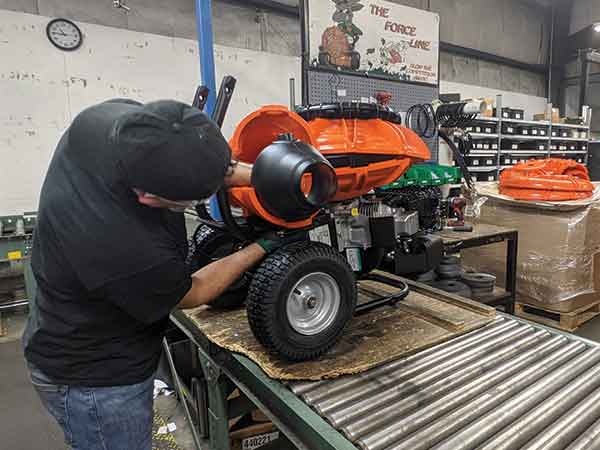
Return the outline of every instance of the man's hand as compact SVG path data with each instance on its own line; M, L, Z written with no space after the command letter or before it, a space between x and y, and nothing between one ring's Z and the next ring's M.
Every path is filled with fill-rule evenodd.
M230 171L225 178L225 185L229 187L244 186L250 186L251 184L252 165L240 162L233 162Z
M269 254L286 245L308 239L308 233L303 230L301 231L288 231L268 232L261 236L256 242L259 246L263 248L266 253Z

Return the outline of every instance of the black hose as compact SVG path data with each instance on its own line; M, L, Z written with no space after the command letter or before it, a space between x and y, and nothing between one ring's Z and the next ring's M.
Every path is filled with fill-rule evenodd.
M248 239L245 232L244 232L235 219L232 213L231 207L229 203L228 192L226 188L222 188L216 193L219 208L222 219L229 232L236 238L242 241L247 241Z
M406 126L410 128L421 137L426 138L432 138L435 136L438 126L436 114L431 104L415 104L407 110L405 121Z
M473 189L473 182L469 171L462 154L459 149L453 141L447 134L444 130L439 130L439 135L447 144L451 150L453 154L454 159L458 164L461 170L461 172L469 189Z

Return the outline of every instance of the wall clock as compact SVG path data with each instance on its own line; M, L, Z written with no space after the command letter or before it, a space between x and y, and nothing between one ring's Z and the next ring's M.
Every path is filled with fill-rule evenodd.
M75 50L81 46L83 40L83 36L81 30L76 24L69 20L61 18L57 18L49 22L46 28L46 33L48 38L53 45L58 48L65 51L71 51Z

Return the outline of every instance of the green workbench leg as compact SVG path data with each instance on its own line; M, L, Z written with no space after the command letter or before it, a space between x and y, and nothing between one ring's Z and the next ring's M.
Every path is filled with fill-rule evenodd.
M230 450L228 407L228 403L227 399L231 391L230 384L225 376L218 367L210 361L199 350L198 354L206 381L208 390L208 407L209 439L212 450Z

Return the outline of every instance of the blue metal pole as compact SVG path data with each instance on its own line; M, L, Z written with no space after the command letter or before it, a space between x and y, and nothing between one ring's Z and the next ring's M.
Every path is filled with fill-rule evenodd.
M196 12L198 43L202 84L209 88L209 96L206 103L205 110L209 116L212 116L215 107L216 99L216 87L212 20L212 15L211 0L196 0ZM212 195L209 202L210 212L214 219L219 221L223 218L220 213L216 196Z
M210 117L214 110L216 99L216 87L215 72L212 18L211 0L196 0L196 12L199 53L201 74L202 84L206 86L210 91L207 103L205 109Z

